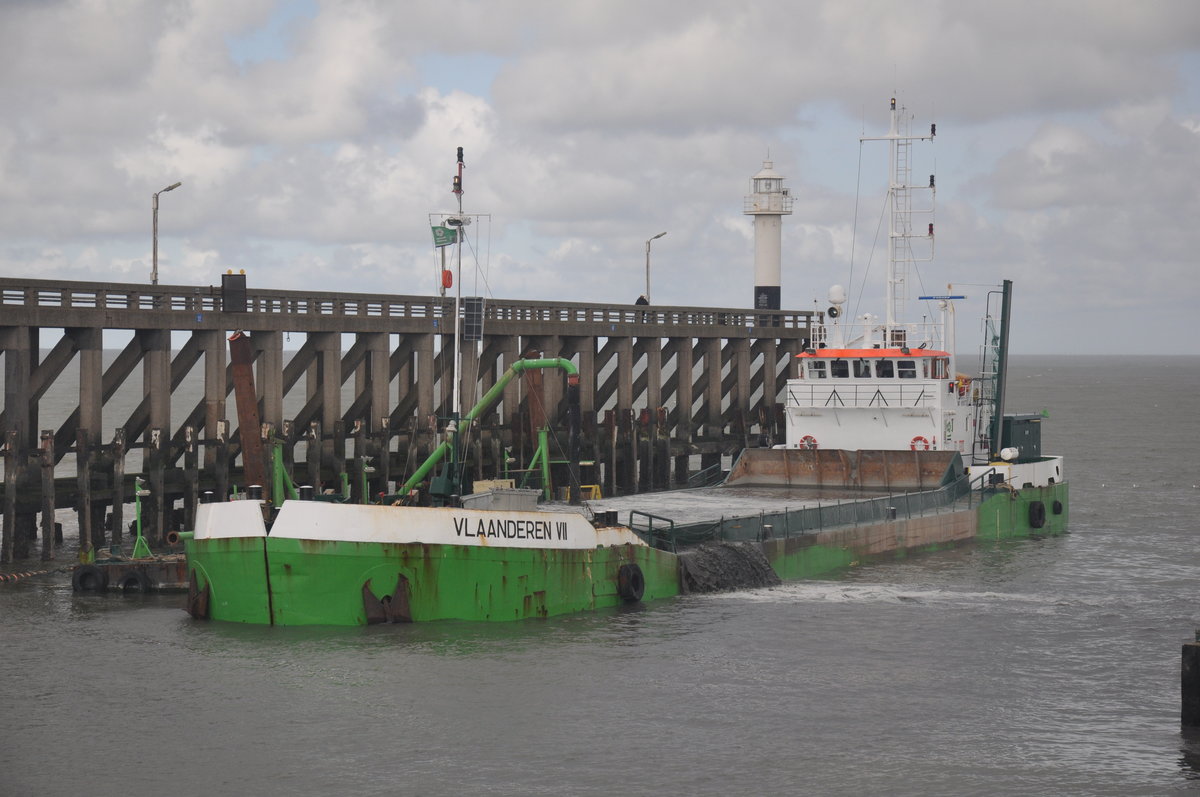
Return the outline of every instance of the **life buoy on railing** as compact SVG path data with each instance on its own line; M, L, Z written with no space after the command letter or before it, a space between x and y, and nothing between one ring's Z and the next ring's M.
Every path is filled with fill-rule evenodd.
M810 435L805 435L799 439L799 448L814 449L819 448L818 442L814 436Z
M917 435L910 441L910 449L915 451L920 450L931 450L931 443L929 439L921 435Z

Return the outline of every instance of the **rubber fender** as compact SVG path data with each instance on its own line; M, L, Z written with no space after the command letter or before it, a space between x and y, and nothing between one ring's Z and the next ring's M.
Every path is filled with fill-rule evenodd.
M1044 503L1040 501L1032 501L1029 506L1029 514L1028 518L1030 527L1035 529L1039 529L1044 527L1046 519L1046 508Z
M108 587L109 578L106 570L91 564L76 567L72 576L72 586L74 591L79 592L83 591L104 592Z
M140 571L136 570L130 570L121 576L119 584L120 589L125 593L130 593L137 592L146 593L150 591L151 587L148 577Z
M1062 502L1059 500L1055 500L1052 505L1053 514L1057 515L1061 515L1064 508Z
M639 565L635 563L628 563L620 566L617 577L617 593L625 602L637 602L642 599L645 589L645 580Z

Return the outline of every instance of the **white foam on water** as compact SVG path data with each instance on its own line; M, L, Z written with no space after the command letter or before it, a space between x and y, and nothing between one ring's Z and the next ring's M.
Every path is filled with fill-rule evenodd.
M773 587L743 590L716 594L711 597L748 602L777 603L852 603L990 605L1001 603L1016 603L1052 607L1059 603L1059 598L1048 595L995 592L970 592L919 585L885 584L868 584L822 581L796 581Z

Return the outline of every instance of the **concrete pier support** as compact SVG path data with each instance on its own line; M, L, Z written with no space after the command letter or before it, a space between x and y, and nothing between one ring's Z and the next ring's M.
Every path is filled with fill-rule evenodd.
M226 400L229 381L227 377L228 350L224 331L200 330L195 333L199 345L203 352L204 368L204 410L203 427L204 437L215 440L218 422L226 417ZM214 444L205 444L204 449L204 467L209 470L214 468L217 450Z
M17 455L17 444L18 436L16 430L9 430L4 434L2 450L4 469L3 524L0 528L0 563L11 563L14 559L14 552L17 518L17 499L19 468L19 461Z
M273 424L275 428L281 428L284 420L283 403L284 386L283 381L284 363L283 334L279 332L257 331L252 334L251 341L255 362L255 385L259 406L260 422Z
M55 534L55 515L54 448L54 430L42 430L40 438L40 460L42 509L41 513L42 547L41 557L43 561L53 560L54 556Z

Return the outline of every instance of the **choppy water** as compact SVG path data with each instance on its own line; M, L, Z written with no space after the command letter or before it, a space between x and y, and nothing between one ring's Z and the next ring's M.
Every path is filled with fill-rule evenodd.
M174 596L75 596L60 573L0 587L0 794L491 794L1156 795L1200 787L1200 741L1181 734L1178 721L1179 646L1200 626L1199 475L1193 451L1200 438L1200 358L1046 358L1015 359L1010 410L1052 409L1043 433L1047 449L1068 455L1072 533L1060 538L975 546L852 571L838 578L738 593L677 599L640 608L502 625L454 623L357 629L250 628L191 621Z

